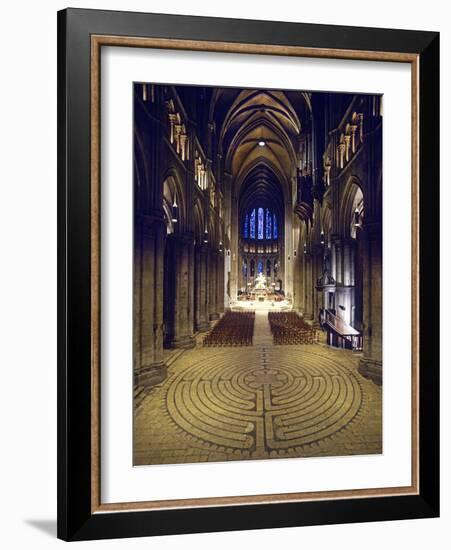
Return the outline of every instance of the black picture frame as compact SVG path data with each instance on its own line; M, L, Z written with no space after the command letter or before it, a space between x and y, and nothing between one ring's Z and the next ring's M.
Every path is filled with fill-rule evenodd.
M93 10L69 9L58 12L58 537L65 540L79 540L206 532L435 517L439 515L439 72L439 33L431 32L351 27ZM92 513L91 366L91 169L91 35L105 35L304 47L348 51L415 53L419 62L418 96L419 100L418 138L419 142L419 392L419 494L411 495L208 507Z

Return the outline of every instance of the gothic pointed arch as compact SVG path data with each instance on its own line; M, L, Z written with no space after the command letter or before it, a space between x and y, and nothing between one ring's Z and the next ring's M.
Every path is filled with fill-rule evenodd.
M178 232L185 230L187 224L186 215L186 200L184 190L181 182L181 178L176 168L170 167L165 173L163 181L163 198L162 205L168 225L171 229L171 233L175 231L176 227Z
M342 193L341 204L339 212L340 216L339 225L341 233L345 236L355 236L355 232L353 229L358 224L362 225L364 217L364 200L363 187L361 181L358 177L353 175L347 181Z

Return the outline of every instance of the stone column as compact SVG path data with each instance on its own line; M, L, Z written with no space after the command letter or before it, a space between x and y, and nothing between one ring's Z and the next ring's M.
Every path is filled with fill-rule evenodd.
M343 264L343 281L342 281L345 286L354 286L354 259L355 243L355 239L351 238L347 238L342 240Z
M331 251L330 258L330 265L331 275L335 281L337 280L336 259L336 249L335 240L336 236L334 234L332 237Z
M304 318L308 320L313 320L313 293L317 291L314 289L313 280L313 257L310 253L304 254L305 260L305 301Z
M217 311L217 280L218 276L217 271L218 269L217 254L216 250L211 249L209 253L209 315L209 320L214 320L218 319L219 315Z
M239 260L238 261L238 288L243 288L241 287L245 286L243 268L244 260L243 256L239 251L238 256Z
M187 247L189 251L188 272L188 322L190 333L192 335L194 344L195 346L194 335L195 330L194 313L195 309L194 305L195 275L194 267L195 259L194 234L190 232L189 237L187 244Z
M151 386L160 382L166 378L166 366L163 359L163 292L162 288L164 273L164 251L166 232L166 228L161 212L157 212L149 216L142 216L138 224L136 244L140 260L135 268L135 278L142 283L135 286L136 297L135 304L140 312L135 316L139 337L139 356L135 362L135 385Z
M364 329L363 350L364 354L359 366L359 372L379 384L382 383L382 225L380 221L374 222L365 219L362 236L364 240L363 277L363 321Z
M293 214L291 204L288 204L285 209L284 247L284 254L283 277L281 277L283 281L285 294L293 299L293 272L294 268L293 247L293 230L292 232Z
M354 245L353 263L354 271L354 326L357 330L363 333L363 257L364 253L363 246L363 238L360 228L357 233Z
M200 253L200 279L199 296L200 300L199 317L199 324L198 329L201 331L209 330L210 326L208 315L208 249L206 245L202 245Z
M301 310L301 293L302 283L301 285L302 269L301 259L298 251L297 254L293 259L293 308L297 311Z
M202 271L202 263L201 246L197 243L194 250L194 275L195 279L194 300L194 327L195 331L199 330L202 323L201 319L202 317L201 310L202 312L201 297Z
M224 256L223 252L219 252L217 258L217 289L216 293L217 297L216 301L217 307L217 312L220 316L224 311Z
M230 251L228 248L224 255L224 264L223 269L224 284L223 282L224 290L223 301L225 310L230 310L230 262Z
M192 330L192 325L190 322L190 294L192 281L191 268L192 242L193 238L189 232L176 237L175 252L174 258L175 262L174 268L176 271L176 285L175 308L175 331L172 346L176 348L187 348L194 347L195 343Z
M355 304L355 291L354 262L355 239L349 237L342 240L343 262L343 287L346 293L344 295L342 300L346 308L345 314L344 318L346 322L352 326L354 326L354 313L353 309Z
M282 289L286 296L285 279L285 247L283 239L279 238L278 243L278 263L277 280L282 280Z
M337 284L343 284L343 273L342 262L343 258L342 249L342 242L340 237L335 236L334 241L334 247L335 255L334 253L335 263L335 277Z
M224 204L224 226L225 232L223 235L223 245L230 250L230 255L227 259L227 264L225 274L225 280L226 288L224 300L228 308L230 305L230 300L236 300L236 259L238 251L238 236L239 232L237 210L238 212L238 201L233 192L233 177L231 173L224 171L223 176Z
M177 277L175 267L175 259L177 252L176 240L174 234L167 234L165 241L164 264L164 278L161 284L163 295L163 309L164 331L164 348L172 347L175 333L175 314L176 292L176 285Z
M316 245L313 247L312 262L312 292L313 296L312 313L312 317L315 325L319 325L319 311L322 306L322 297L321 292L317 291L316 286L317 280L322 276L323 268L323 259L324 247L321 245Z
M301 247L298 255L299 269L299 275L298 298L298 310L304 314L305 310L305 278L306 266L304 254Z

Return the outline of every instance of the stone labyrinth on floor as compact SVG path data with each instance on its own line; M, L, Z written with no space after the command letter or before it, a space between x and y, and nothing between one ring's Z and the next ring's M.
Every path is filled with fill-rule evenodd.
M301 361L296 351L287 351L284 355L283 364L278 364L277 355L271 347L254 348L255 361L232 360L225 354L199 361L194 368L183 369L175 374L166 386L166 407L172 422L190 438L207 449L232 453L238 457L265 458L295 451L301 452L305 447L334 437L340 432L346 431L358 417L365 399L365 395L358 376L334 357L321 356L320 367L317 352L304 353Z

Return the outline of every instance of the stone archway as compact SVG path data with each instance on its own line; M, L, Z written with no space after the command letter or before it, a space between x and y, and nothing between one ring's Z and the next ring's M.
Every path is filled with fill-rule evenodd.
M192 300L193 258L193 237L186 229L186 220L185 199L180 177L175 169L170 169L163 183L163 208L166 225L166 235L163 266L163 276L161 281L156 281L156 284L163 287L163 308L164 346L168 348L173 347L193 347L194 343L191 317L193 313Z

